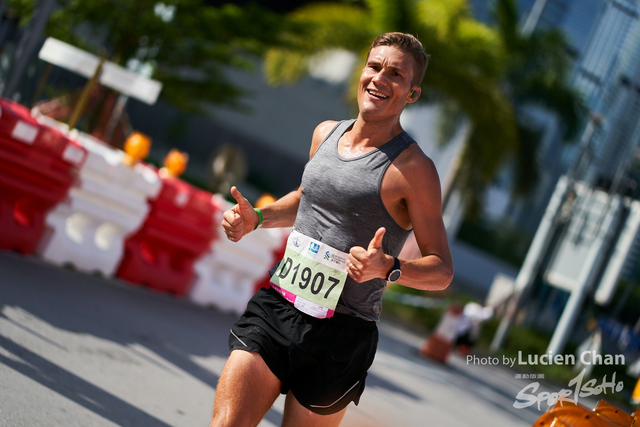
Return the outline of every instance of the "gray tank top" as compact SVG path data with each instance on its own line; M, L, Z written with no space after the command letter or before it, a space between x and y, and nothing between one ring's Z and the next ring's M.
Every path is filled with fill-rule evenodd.
M297 231L347 253L354 245L366 248L380 226L387 228L383 240L383 249L386 254L398 256L410 232L399 226L385 208L380 193L382 177L390 164L401 152L414 142L405 131L379 148L354 158L343 158L338 153L338 140L356 120L348 120L338 123L321 144L305 167L302 179L302 194L294 226ZM380 278L358 284L349 276L335 311L374 321L379 321L386 280Z

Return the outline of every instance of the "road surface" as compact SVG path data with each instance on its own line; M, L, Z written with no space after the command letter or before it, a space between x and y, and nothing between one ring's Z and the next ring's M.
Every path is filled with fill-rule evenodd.
M90 276L52 266L35 257L24 257L15 253L0 252L0 426L83 426L158 426L208 426L217 381L228 354L227 334L236 316L196 306L188 301L109 279ZM483 366L455 357L445 366L417 355L424 339L386 322L381 322L379 350L367 381L367 388L358 406L351 405L343 422L344 427L388 427L411 426L464 427L530 427L541 414L534 408L514 409L515 395L531 380L516 379L514 373L503 366ZM281 396L259 426L270 427L280 425L284 400Z

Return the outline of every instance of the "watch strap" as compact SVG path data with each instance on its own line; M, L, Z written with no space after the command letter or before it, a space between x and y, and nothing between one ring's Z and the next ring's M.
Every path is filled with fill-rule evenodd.
M388 279L393 271L398 270L400 270L400 262L398 258L394 256L394 264L393 266L387 274L386 277Z

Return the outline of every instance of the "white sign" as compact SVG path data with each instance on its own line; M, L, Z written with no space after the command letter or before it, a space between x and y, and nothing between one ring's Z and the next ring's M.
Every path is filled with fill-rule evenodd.
M634 200L629 207L630 212L625 222L619 238L614 247L612 253L594 297L596 302L601 305L608 305L613 297L620 278L628 268L632 267L635 262L633 247L637 244L638 234L640 230L640 202Z
M615 226L614 219L621 206L620 198L616 196L611 197L605 192L589 188L581 183L576 183L575 187L577 195L575 210L565 232L557 246L545 276L546 281L551 285L570 292L580 286L588 282L589 278L596 273L597 261L605 249L606 237L611 228Z
M142 101L151 105L155 103L162 88L161 82L144 77L114 63L105 61L99 81L100 84ZM45 42L39 53L39 58L45 61L74 72L88 78L92 77L100 63L100 58L59 40L49 37Z
M514 293L515 287L515 279L499 272L494 278L488 295L485 302L485 306L496 308L506 301Z

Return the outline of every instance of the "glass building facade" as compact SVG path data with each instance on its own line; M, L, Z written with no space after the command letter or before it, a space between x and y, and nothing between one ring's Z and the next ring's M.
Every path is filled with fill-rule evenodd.
M572 56L577 59L582 55L595 22L607 0L546 0L544 7L538 22L535 28L560 28L566 33L569 43L569 49ZM494 0L470 0L471 9L478 20L488 23L492 22L492 11ZM527 18L537 0L518 0L520 15L523 19Z
M586 104L590 111L599 113L604 118L602 127L592 140L593 153L591 165L585 178L593 183L604 185L615 181L617 173L628 166L629 160L637 148L640 135L638 120L640 114L640 37L638 0L518 0L522 21L526 20L537 1L544 5L535 29L558 28L565 33L569 44L567 48L573 60L574 71L571 77L574 85L585 97ZM578 143L566 147L550 114L534 110L532 116L544 130L545 135L540 155L541 179L537 193L524 202L514 202L508 214L512 221L531 232L535 230L559 176L565 173L576 157ZM493 0L470 0L472 9L478 19L490 23Z

